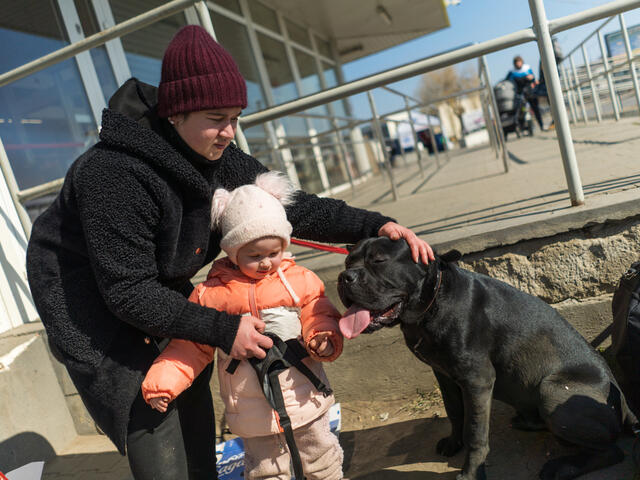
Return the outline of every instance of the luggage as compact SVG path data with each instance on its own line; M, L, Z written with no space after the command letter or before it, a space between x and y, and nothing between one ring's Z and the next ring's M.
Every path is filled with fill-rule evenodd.
M640 417L640 262L635 262L621 278L612 300L613 323L612 328L612 342L611 351L615 359L616 376L624 393L630 408L636 416Z

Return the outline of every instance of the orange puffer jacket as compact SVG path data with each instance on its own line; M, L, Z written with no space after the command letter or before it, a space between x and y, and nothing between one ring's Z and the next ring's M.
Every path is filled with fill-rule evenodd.
M226 257L213 263L206 281L197 286L189 299L204 306L234 314L247 315L252 311L251 303L255 301L255 308L266 325L266 331L276 333L284 340L300 336L306 346L318 332L330 332L334 350L332 357L318 357L312 353L303 362L328 386L328 379L319 361L334 361L342 351L343 339L338 326L339 313L324 294L324 284L313 272L296 264L292 258L284 258L279 270L260 280L252 280L241 273ZM231 358L218 349L218 371L221 395L226 407L226 420L233 433L246 438L274 434L280 432L276 414L267 403L253 367L246 360L240 363L234 374L225 372ZM214 347L174 338L151 367L142 385L143 395L146 401L158 396L168 396L172 400L189 386L206 365L213 360ZM286 409L294 429L307 424L319 417L335 402L333 396L325 397L315 389L308 379L295 368L289 368L279 375Z

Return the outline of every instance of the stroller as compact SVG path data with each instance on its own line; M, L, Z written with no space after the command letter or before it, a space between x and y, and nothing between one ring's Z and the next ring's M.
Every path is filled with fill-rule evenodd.
M534 136L534 125L532 115L527 100L527 92L525 88L519 90L516 84L508 79L500 82L494 87L494 91L501 123L506 141L509 133L515 132L518 138L525 132L530 136Z

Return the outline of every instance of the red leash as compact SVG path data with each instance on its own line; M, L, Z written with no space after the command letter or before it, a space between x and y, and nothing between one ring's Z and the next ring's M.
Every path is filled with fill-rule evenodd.
M348 256L349 251L344 248L320 244L315 243L297 239L291 238L291 243L306 247L329 252L343 254Z

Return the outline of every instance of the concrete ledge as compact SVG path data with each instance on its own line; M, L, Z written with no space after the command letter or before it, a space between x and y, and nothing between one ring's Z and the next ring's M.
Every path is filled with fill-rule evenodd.
M16 336L5 336L0 339L0 358L4 366L0 371L0 470L8 471L32 461L47 460L53 457L76 437L76 431L63 394L50 361L49 353L42 336L37 333L26 333Z

